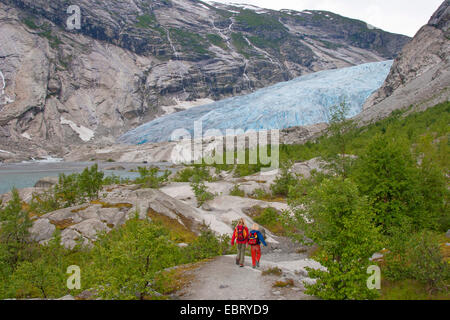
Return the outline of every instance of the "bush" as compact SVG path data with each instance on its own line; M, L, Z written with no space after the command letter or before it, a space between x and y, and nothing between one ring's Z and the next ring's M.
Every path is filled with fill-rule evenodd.
M88 200L93 200L99 198L99 193L103 186L103 181L104 173L99 171L97 165L95 165L90 168L85 168L81 174L76 173L68 175L60 174L58 182L54 187L45 192L37 194L33 194L30 204L30 211L39 214L43 214L63 208L69 207L85 203Z
M127 222L123 227L113 230L107 235L102 235L94 245L91 255L93 259L87 273L88 287L95 289L103 299L146 299L154 293L151 286L158 272L166 268L177 265L181 258L180 249L174 242L170 241L169 231L161 226L147 221L134 219Z
M19 196L17 189L12 189L12 198L4 208L0 209L0 242L2 245L1 256L2 254L2 264L7 265L9 269L14 270L21 258L21 252L26 246L29 241L29 229L32 225L32 223L27 212L23 209L22 202Z
M202 182L195 182L191 183L191 185L192 190L193 189L197 202L198 207L202 206L205 202L214 199L215 195L207 190L207 189L206 185Z
M269 207L264 209L263 209L262 213L258 216L254 217L254 221L259 224L263 226L268 228L269 230L273 229L274 226L278 224L279 220L279 216L278 211L273 208Z
M128 184L132 181L128 178L121 178L121 177L114 174L107 176L103 179L103 183L101 183L105 186L114 185L124 184Z
M241 197L245 197L245 193L244 191L240 189L238 184L235 184L233 188L230 191L230 195L233 196Z
M385 275L387 279L395 281L409 279L413 279L418 281L427 287L429 293L434 293L438 291L447 291L450 279L450 265L444 261L443 256L441 252L437 235L429 231L423 231L412 235L408 232L405 236L404 230L400 230L390 241L390 252L386 254L384 259L385 265Z
M347 179L336 178L332 179L326 179L319 185L313 188L303 201L303 207L293 207L294 216L290 217L292 225L296 225L299 229L304 230L306 239L310 239L323 249L318 253L316 258L328 271L308 269L309 276L317 279L316 284L306 285L306 293L325 299L371 299L378 296L378 292L374 290L369 290L366 285L367 275L366 271L370 263L369 259L373 253L380 249L381 243L378 229L374 224L374 215L369 206L366 198L360 195L355 184Z
M135 183L140 184L141 184L146 188L154 188L156 189L161 187L167 182L170 175L171 174L169 170L167 170L161 175L159 175L159 169L155 167L151 168L142 167L138 167L138 171L140 175L140 177L135 180Z
M290 168L292 167L292 162L289 162L285 163L280 166L281 172L281 174L275 179L274 184L271 185L271 190L273 195L276 196L285 196L287 197L289 192L289 188L297 183L297 180L295 176L290 172Z
M210 174L209 169L205 166L200 166L198 165L193 167L189 167L179 171L176 175L174 179L175 182L194 182L209 181L209 182L213 180Z
M271 199L272 197L272 195L261 188L258 188L253 191L252 197L259 200Z
M424 157L419 167L411 152L410 147L406 140L400 137L392 137L385 135L377 135L369 144L366 150L357 161L354 176L362 193L368 196L377 218L377 223L382 226L383 230L386 234L392 233L390 229L407 224L413 225L417 231L427 228L439 228L439 222L446 216L444 199L448 192L443 174Z
M89 168L85 168L82 173L78 177L78 183L81 194L86 197L90 200L99 199L99 191L101 190L103 181L104 173L98 170L98 165L96 164Z

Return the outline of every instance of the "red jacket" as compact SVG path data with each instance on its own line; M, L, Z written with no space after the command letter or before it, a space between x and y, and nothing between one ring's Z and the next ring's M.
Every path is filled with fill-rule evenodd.
M237 238L237 226L234 230L233 235L231 240L231 244L233 247L235 239L237 244L244 244L248 242L249 232L248 228L246 227L244 227L244 235L245 239L243 241L239 241Z

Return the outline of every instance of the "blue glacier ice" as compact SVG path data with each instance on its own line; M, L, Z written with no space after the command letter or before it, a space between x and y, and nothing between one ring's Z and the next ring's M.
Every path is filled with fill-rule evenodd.
M328 70L306 75L259 90L247 95L230 98L164 116L140 126L119 137L120 142L132 144L142 144L148 142L157 142L170 141L173 132L177 129L186 129L193 137L194 121L201 120L203 133L209 129L219 129L225 136L225 129L231 129L256 130L281 129L294 126L309 125L328 121L329 109L345 100L350 108L349 117L357 115L361 110L364 103L369 96L382 85L388 74L393 62L393 60L369 63L347 68Z

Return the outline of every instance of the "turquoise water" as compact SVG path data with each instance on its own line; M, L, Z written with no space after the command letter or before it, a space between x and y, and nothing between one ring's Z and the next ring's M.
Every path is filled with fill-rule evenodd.
M20 189L22 188L33 187L39 179L52 176L57 176L62 173L66 174L77 173L81 172L85 168L93 165L97 162L56 162L52 163L28 163L6 164L0 164L0 194L8 192L14 187ZM98 164L100 170L104 171L105 176L116 175L125 178L129 178L133 179L139 176L139 174L135 172L128 172L132 169L135 169L139 166L143 166L156 165L163 170L167 168L169 164L152 164L132 163L103 163L99 162ZM122 166L127 170L104 170L106 167Z

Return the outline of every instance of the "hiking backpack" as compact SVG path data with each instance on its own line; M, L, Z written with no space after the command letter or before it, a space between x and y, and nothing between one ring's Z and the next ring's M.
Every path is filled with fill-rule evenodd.
M237 226L236 228L237 240L241 242L245 241L246 238L244 226Z
M257 232L250 232L248 243L248 244L252 245L256 245L260 243L259 242Z

